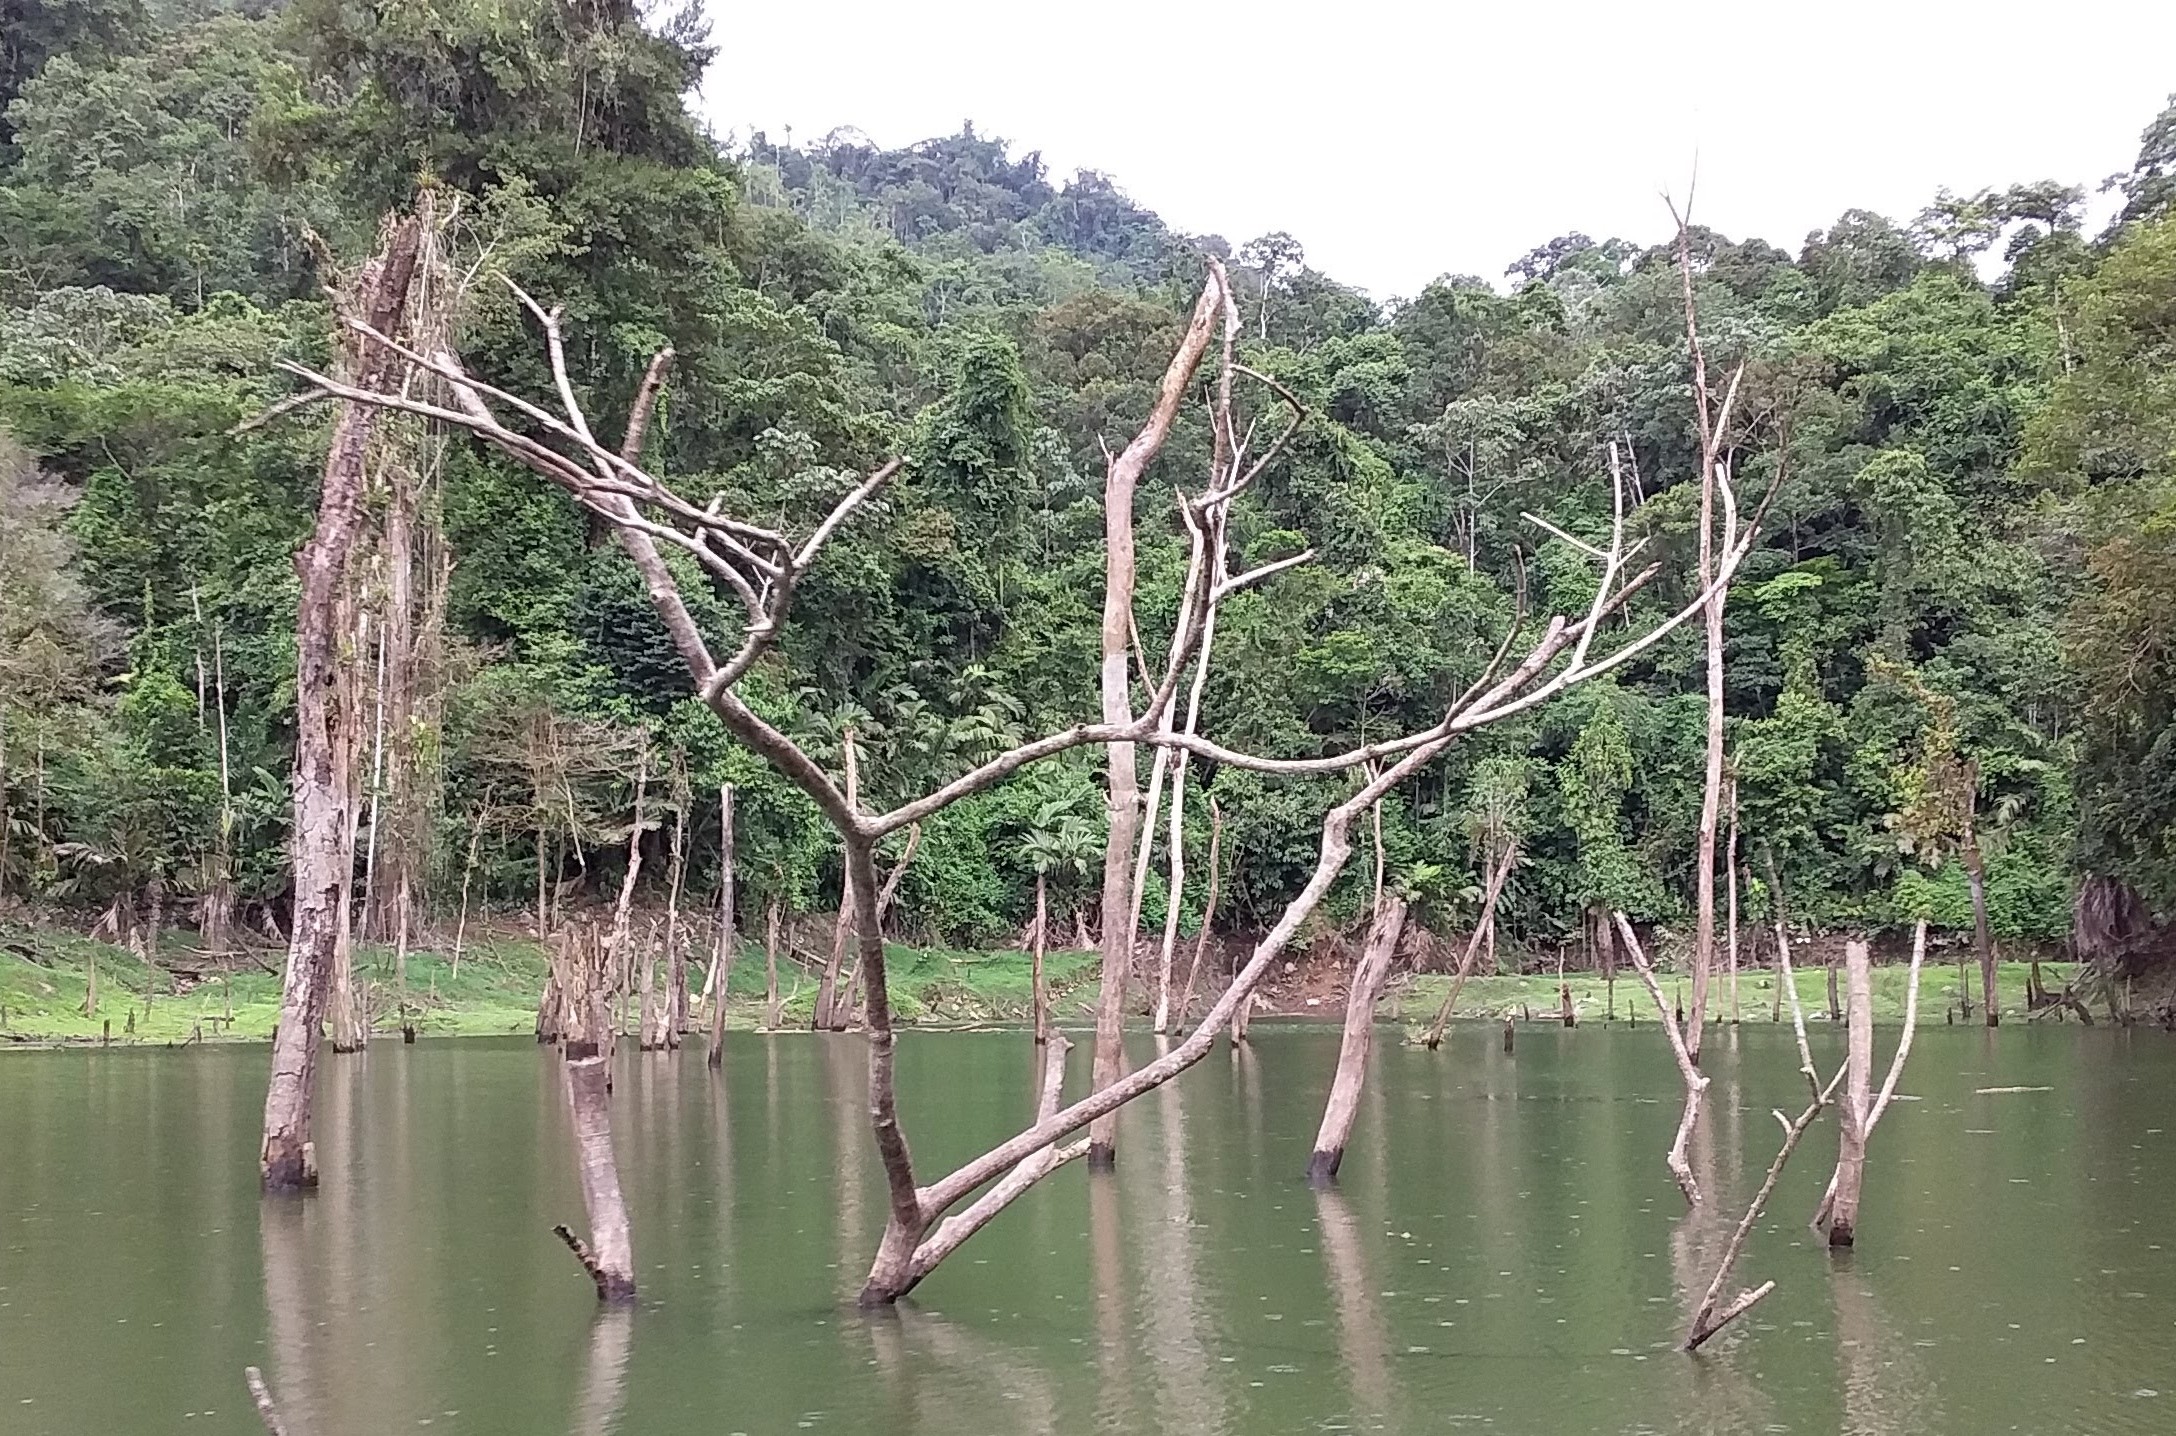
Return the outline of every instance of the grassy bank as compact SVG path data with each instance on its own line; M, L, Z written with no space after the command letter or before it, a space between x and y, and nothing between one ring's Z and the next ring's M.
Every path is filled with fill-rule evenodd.
M0 1046L99 1041L158 1043L268 1039L278 1017L280 952L263 950L233 962L214 961L178 934L162 945L156 971L131 950L57 929L0 926ZM448 951L412 949L406 959L406 1000L412 1022L426 1035L504 1035L531 1032L546 971L545 951L535 940L488 935L465 945L457 974ZM892 947L888 966L894 1007L904 1021L947 1025L1025 1020L1030 1009L1031 961L1021 952L963 952ZM398 1030L400 994L391 949L365 944L358 949L358 979L370 982L376 1029L382 1034ZM1072 1018L1095 999L1095 953L1059 952L1046 955L1046 973L1056 999ZM730 975L729 1025L754 1028L763 1018L765 975L761 950L743 948ZM798 962L780 961L782 1023L806 1027L813 1013L818 974ZM86 1002L95 968L98 996L95 1011Z
M268 1039L278 1015L279 953L265 950L223 966L176 935L161 949L155 971L129 950L61 930L0 926L0 1046L97 1041L110 1029L112 1041L150 1043ZM411 950L405 967L408 1010L419 1031L432 1036L530 1033L545 974L544 949L530 939L488 935L466 945L457 974L448 952ZM968 952L892 947L889 979L895 1008L906 1022L951 1026L1025 1021L1030 1012L1030 959L1019 951ZM1459 1019L1489 1019L1529 1011L1538 1019L1558 1010L1557 980L1551 975L1475 977L1460 996ZM1619 976L1613 993L1591 973L1567 977L1579 1019L1654 1017L1653 1006L1634 975ZM1097 994L1094 952L1048 953L1045 965L1060 1020L1074 1024L1092 1010ZM1342 1016L1342 984L1305 972L1296 980L1284 977L1265 994L1272 1013L1331 1022ZM763 1020L764 972L761 950L742 950L730 977L729 1024L752 1028ZM1417 1025L1430 1019L1448 987L1448 978L1431 974L1397 983L1383 1000L1383 1019ZM359 978L370 981L378 1031L397 1031L399 994L390 950L367 944L359 950ZM781 961L783 1024L806 1027L813 1011L817 974L800 963ZM1919 1009L1922 1023L1940 1024L1956 1002L1959 977L1954 965L1926 970ZM1893 1024L1903 1019L1906 970L1887 965L1875 971L1875 1020ZM1741 973L1738 1005L1747 1022L1769 1021L1775 992L1771 973ZM2028 966L2005 963L1999 976L2005 1019L2022 1018ZM1826 974L1814 969L1796 974L1809 1019L1826 1019ZM2059 989L2071 969L2043 963L2043 980ZM1716 1015L1729 1015L1728 984L1717 982ZM85 1010L94 964L99 994L95 1011ZM1664 975L1666 993L1684 988L1682 976ZM1969 976L1976 1004L1977 970Z
M1460 996L1457 1017L1495 1017L1529 1010L1538 1018L1559 1011L1558 980L1552 975L1508 975L1471 978ZM1384 1016L1416 1024L1431 1020L1449 987L1448 977L1431 975L1414 978L1383 1001ZM1958 1002L1959 974L1954 964L1923 968L1918 1015L1920 1025L1941 1025ZM1884 965L1873 971L1873 1010L1876 1023L1899 1024L1904 1020L1909 973L1905 965ZM1740 972L1737 1003L1744 1022L1770 1022L1778 993L1775 973L1762 970ZM1594 974L1578 973L1565 976L1579 1020L1600 1019L1613 1009L1609 986ZM2029 963L2003 963L1997 967L1999 1008L2004 1021L2024 1020ZM1618 1019L1654 1020L1655 1006L1635 973L1626 971L1615 980L1613 1006ZM1793 975L1808 1021L1828 1020L1826 970L1794 970ZM1726 1021L1732 1013L1727 978L1718 977L1710 990L1711 1015ZM2074 964L2041 963L2042 981L2057 992L2076 970ZM1689 978L1665 973L1658 980L1672 1003L1689 998ZM1975 1020L1979 1020L1979 972L1974 964L1967 980ZM1787 1000L1780 1019L1790 1021Z

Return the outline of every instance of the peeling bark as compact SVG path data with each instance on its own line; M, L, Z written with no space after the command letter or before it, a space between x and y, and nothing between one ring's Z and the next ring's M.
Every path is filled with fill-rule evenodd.
M341 666L339 601L360 522L365 454L380 411L365 402L342 405L327 456L315 529L297 559L302 588L297 610L296 753L293 780L293 918L265 1108L259 1174L265 1191L292 1191L314 1186L317 1179L312 1120L320 1030L336 961L340 961L340 911L352 877L349 864L350 798L343 757L351 741L337 698ZM398 333L414 270L422 225L413 217L390 218L382 230L379 254L362 272L354 289L359 307L380 333ZM351 384L367 394L379 392L393 368L393 355L382 347L362 345L350 337L343 347Z
M611 1048L606 996L611 957L591 930L569 931L554 953L554 973L563 994L567 1025L564 1076L575 1136L577 1173L590 1229L587 1242L563 1223L554 1229L594 1281L601 1302L630 1302L636 1294L629 1223L614 1160L609 1109Z

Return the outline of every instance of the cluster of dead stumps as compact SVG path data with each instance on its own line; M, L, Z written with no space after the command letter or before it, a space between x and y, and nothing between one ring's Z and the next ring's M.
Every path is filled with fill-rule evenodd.
M1100 718L1037 737L887 811L869 811L851 768L836 776L740 698L736 684L766 658L790 622L797 590L835 533L887 485L899 462L878 467L807 528L792 533L725 511L721 499L679 493L643 465L644 434L673 366L670 349L654 356L616 444L593 430L567 368L559 313L512 289L536 325L555 392L538 403L472 375L444 342L445 323L418 321L408 288L430 252L423 219L389 220L380 254L340 299L344 341L334 375L286 365L307 387L289 406L320 399L339 406L316 531L301 556L293 924L262 1156L267 1190L306 1188L315 1180L309 1123L318 1039L343 940L353 832L340 776L354 735L340 721L340 594L373 427L388 413L477 441L548 480L611 530L638 573L697 693L731 735L806 793L836 836L844 859L846 902L822 1005L835 1027L857 1016L866 1035L871 1131L888 1185L887 1222L859 1296L865 1306L896 1302L1015 1199L1077 1156L1096 1168L1116 1160L1116 1113L1205 1058L1227 1029L1240 1041L1257 992L1343 872L1380 800L1467 735L1545 704L1630 662L1697 618L1708 636L1709 743L1689 1026L1664 1017L1686 1081L1686 1114L1669 1162L1689 1200L1701 1199L1682 1158L1707 1082L1697 1065L1716 944L1716 838L1722 799L1722 613L1732 580L1759 537L1767 499L1741 506L1735 481L1742 455L1765 453L1767 495L1784 481L1781 404L1747 398L1744 366L1711 390L1692 300L1690 259L1681 243L1701 472L1698 567L1677 607L1631 605L1662 571L1627 534L1640 500L1615 443L1604 455L1615 501L1607 533L1589 542L1535 517L1536 528L1591 562L1596 582L1584 611L1529 616L1520 584L1511 624L1477 676L1430 727L1327 756L1286 760L1235 750L1203 734L1203 699L1223 601L1314 557L1311 551L1235 574L1228 536L1232 508L1307 423L1302 403L1280 383L1236 360L1241 321L1232 285L1215 259L1141 429L1107 460ZM932 1177L918 1168L899 1115L882 924L891 881L879 880L879 847L898 853L931 815L1054 754L1091 744L1108 754L1107 835L1100 899L1102 978L1088 1095L1063 1101L1068 1042L1053 1030L1038 981L1035 1032L1046 1053L1032 1123L954 1170ZM1267 775L1348 776L1350 791L1323 815L1310 876L1197 1019L1188 992L1172 1002L1186 783L1193 759ZM609 934L576 930L560 942L544 1021L562 1047L590 1233L561 1232L609 1302L635 1293L630 1235L612 1158L610 1119L611 1000L628 989L627 892ZM1784 1148L1725 1255L1685 1343L1696 1348L1769 1288L1719 1301L1732 1264L1784 1160L1842 1083L1842 1153L1824 1218L1833 1241L1851 1240L1867 1137L1896 1078L1870 1102L1865 957L1852 959L1851 1061L1823 1085L1799 1036L1811 1104L1785 1127ZM1208 471L1174 506L1190 548L1176 618L1159 651L1140 640L1135 604L1135 491L1186 405L1201 404L1214 437ZM1308 1173L1333 1181L1353 1123L1379 996L1407 914L1384 886L1378 839L1371 929L1349 992L1344 1044ZM1167 918L1154 968L1156 1029L1181 1033L1149 1064L1128 1071L1122 1040L1153 831L1167 823ZM686 601L668 549L745 618L728 632L705 632ZM685 1027L685 974L671 974L664 1004L645 997L643 1030L668 1047ZM1646 982L1653 974L1622 917L1613 923ZM1136 762L1142 744L1154 753L1145 795ZM1511 859L1490 854L1492 896Z

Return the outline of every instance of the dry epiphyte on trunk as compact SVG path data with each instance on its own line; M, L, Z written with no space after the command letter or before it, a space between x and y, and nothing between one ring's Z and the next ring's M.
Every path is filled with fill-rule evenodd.
M1554 616L1515 659L1525 620L1522 584L1512 625L1479 678L1428 728L1342 753L1289 761L1236 751L1165 720L1182 684L1200 661L1207 618L1217 598L1266 574L1221 578L1211 547L1223 514L1285 450L1307 417L1287 387L1232 358L1238 311L1221 264L1212 259L1200 299L1143 431L1112 461L1112 492L1127 492L1163 441L1221 318L1228 336L1213 392L1214 454L1205 488L1177 503L1192 548L1164 661L1137 713L1125 693L1131 612L1106 611L1105 717L1025 742L884 813L866 813L802 747L752 709L735 690L738 680L780 639L799 587L832 535L898 471L896 460L867 476L799 541L676 492L639 464L643 437L673 361L669 350L657 355L637 392L622 442L615 448L593 434L568 372L559 314L514 291L542 331L558 413L469 375L450 354L420 352L352 313L346 327L447 386L450 405L365 389L288 362L314 396L400 409L467 431L556 484L615 531L703 700L731 733L811 798L843 847L866 1012L871 1127L888 1187L888 1221L861 1297L870 1304L895 1301L992 1216L1075 1151L1064 1139L1104 1122L1126 1104L1199 1062L1322 901L1352 854L1352 821L1468 733L1528 711L1633 660L1702 612L1750 551L1759 525L1738 520L1727 468L1714 477L1727 520L1711 581L1675 610L1602 640L1606 625L1661 571L1659 563L1631 570L1624 475L1612 451L1613 514L1605 547L1562 536L1600 568L1586 612ZM1114 783L1139 743L1168 747L1239 770L1295 776L1367 772L1353 793L1324 815L1314 869L1193 1031L1153 1062L1130 1073L1102 1060L1089 1096L1061 1108L1046 1077L1047 1116L933 1182L918 1177L900 1120L875 853L884 840L1052 755L1090 744L1113 745ZM747 623L718 636L734 646L721 662L685 600L660 547L674 547L739 599ZM1105 977L1123 976L1130 900L1131 801L1127 821L1113 823L1115 858L1105 869ZM1290 413L1275 439L1255 452L1252 425L1236 422L1233 389L1240 376L1266 387ZM1099 1057L1115 1037L1099 1013ZM1130 566L1130 543L1106 561ZM1122 996L1124 982L1105 982L1106 999ZM519 429L500 420L499 410L520 414Z

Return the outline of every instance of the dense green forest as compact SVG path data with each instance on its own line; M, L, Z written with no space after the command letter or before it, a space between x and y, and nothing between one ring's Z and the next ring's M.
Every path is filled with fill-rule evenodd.
M277 359L324 365L332 342L324 286L369 250L380 215L428 185L448 199L456 267L504 272L566 313L590 412L619 414L660 342L679 358L647 455L655 467L747 514L820 513L851 473L906 455L877 521L844 531L799 595L795 626L741 693L827 761L854 731L866 790L890 802L1034 733L1095 714L1104 440L1138 427L1212 253L1244 290L1248 363L1288 383L1311 408L1294 450L1234 512L1235 545L1250 566L1313 546L1322 557L1228 603L1202 726L1239 748L1300 757L1427 725L1489 659L1521 571L1540 611L1583 606L1594 581L1580 554L1521 515L1595 538L1609 523L1608 442L1632 457L1649 551L1671 561L1637 611L1683 604L1700 491L1676 250L1571 234L1541 242L1501 279L1446 275L1411 298L1378 302L1309 267L1297 240L1180 235L1097 173L1067 179L975 130L893 151L850 137L725 148L686 103L718 43L693 12L639 14L632 3L6 0L0 98L0 898L49 912L190 914L211 900L256 926L283 921L297 578L329 421L319 409L239 428L293 389ZM1746 855L1772 853L1795 916L1820 925L1972 924L1954 821L1925 821L1930 765L1947 754L1968 778L1998 937L2060 940L2087 877L2166 912L2176 896L2176 104L2151 123L2106 231L2085 232L2086 189L2049 181L1933 202L1905 221L1853 210L1796 247L1691 230L1700 312L1711 355L1746 367L1749 485L1789 468L1728 611L1728 759ZM398 867L445 913L467 892L505 913L611 897L622 873L640 768L652 807L685 810L693 887L715 880L718 783L736 783L741 914L834 907L840 865L814 809L698 703L633 571L569 500L468 441L436 436L372 497L377 519L414 500L413 594L366 562L354 661L375 734L361 752L373 884ZM1507 934L1555 943L1607 907L1668 925L1690 913L1703 769L1702 638L1688 625L1635 665L1458 748L1385 806L1390 875L1432 929L1464 929L1480 898L1477 834L1508 825L1524 855L1504 895ZM897 900L902 932L955 945L1004 941L1027 921L1040 871L1057 910L1094 922L1103 758L1083 748L932 820ZM1190 870L1205 871L1209 802L1222 812L1223 925L1258 926L1305 876L1331 780L1210 770L1188 791ZM1143 488L1140 630L1168 633L1187 547L1168 494L1206 466L1211 435L1192 409ZM479 370L549 387L519 308L481 283L459 310L457 344ZM1348 917L1367 895L1354 871L1331 906ZM388 631L405 686L387 720Z

